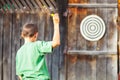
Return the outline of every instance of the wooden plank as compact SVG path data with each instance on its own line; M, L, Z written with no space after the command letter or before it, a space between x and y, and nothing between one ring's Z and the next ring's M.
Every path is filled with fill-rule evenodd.
M98 56L96 60L96 64L97 62L96 67L96 80L106 80L106 70L107 72L106 67L106 63L107 61L105 56L103 55L99 56Z
M60 29L61 29L61 44L59 48L59 66L58 67L59 67L59 75L60 75L60 80L66 80L66 69L65 69L65 54L66 54L65 48L66 48L65 44L68 44L66 43L67 42L67 38L66 37L67 37L67 33L66 32L67 29L66 29L67 28L66 25L65 25L66 23L65 23L62 26L60 26L61 28ZM63 20L64 21L64 20ZM66 21L65 22L66 22ZM64 27L64 28L63 27ZM64 29L64 30L63 30Z
M11 20L12 18L11 14L4 14L4 23L3 21L4 31L3 44L3 80L10 80L12 75L11 72L11 66L12 68L11 63L12 63L11 60L11 32L12 32L11 28L12 24L11 26L12 22Z
M13 4L11 4L9 0L5 1L7 2L7 5L9 5L8 10L12 13L14 8Z
M107 2L111 4L112 3L118 3L118 0L108 0Z
M54 25L49 25L49 20L50 16L48 12L47 11L44 15L45 20L43 21L45 22L44 25L45 23L44 28L44 34L43 32L44 36L44 40L48 40L48 35L49 29L47 28L52 26ZM53 28L52 27L52 29L53 29Z
M19 8L15 1L13 0L10 1L13 3L16 10L19 10Z
M77 13L77 9L75 8L71 8L70 11L72 12L71 15L68 16L68 24L69 22L68 27L68 50L76 50L76 46L77 42L76 44L77 39L76 26L76 21Z
M59 80L59 66L58 68L59 64L59 48L55 48L57 49L54 49L52 57L52 78L51 76L52 80Z
M49 8L55 9L53 8L55 7L51 4L50 0L46 0L46 1L49 6Z
M45 2L44 0L40 0L40 1L43 5L44 6L49 7Z
M38 37L39 40L44 40L45 35L44 37L45 33L44 35L45 31L45 14L41 13L43 14L38 15L41 16L38 18L40 18L39 23L38 27L39 25L39 31L40 29L39 34L43 34L39 36Z
M67 17L63 17L62 13L65 12L67 10L67 0L64 0L63 2L65 3L62 5L62 8L61 11L59 11L61 14L60 34L61 36L60 37L61 37L61 40L60 41L61 41L61 45L60 45L60 48L59 51L60 53L59 53L59 75L60 75L60 79L59 80L66 80L66 69L65 69L65 54L68 53L65 51L65 49L67 46L66 45L67 44ZM59 8L57 6L55 7L57 9ZM62 3L62 0L61 3ZM60 4L59 4L60 7ZM57 5L57 4L56 4ZM60 9L59 10L60 10Z
M68 15L68 29L67 33L68 31L67 35L68 33L67 39L68 37L67 41L68 39L67 44L68 51L69 50L77 50L75 49L79 46L75 45L77 44L77 34L76 29L77 31L76 26L76 22L77 18L76 20L77 16L77 8L69 8L69 9L71 13L71 14ZM66 80L76 80L76 76L75 71L76 64L77 60L76 62L77 55L72 55L74 56L68 55L66 55L67 62L65 63L66 65ZM80 70L79 73L80 75ZM73 61L75 62L72 62Z
M112 51L116 52L117 55L117 43L118 39L117 41L118 37L117 26L116 19L117 21L117 14L118 16L117 12L117 8L112 8L108 10L108 12L109 14L105 17L109 18L107 24L108 30L107 28L108 37L107 35L108 40L108 44L107 42L108 47L108 51ZM115 43L112 43L113 42Z
M18 34L16 34L20 36L16 37L20 40L18 40L18 44L17 47L18 45L17 49L24 44L24 40L25 39L21 38L21 30L23 26L27 21L26 22L26 17L30 17L27 15L29 13L16 13L16 18L15 16L16 22L16 26L19 28L15 30L18 31Z
M106 28L106 32L102 38L97 42L97 46L96 50L100 51L100 50L104 51L102 50L107 50L108 46L107 48L107 42L108 30L107 32L108 28L107 23L108 22L108 18L105 16L108 15L108 11L107 8L101 8L99 9L98 10L98 16L100 16L103 20L105 22ZM100 1L99 0L99 2L100 2ZM101 0L101 2L102 2L102 1Z
M47 33L45 39L46 40L52 40L53 39L53 35L54 27L52 26L54 26L52 17L48 14L47 17L47 23L46 21L47 25L47 28L46 29Z
M117 59L118 61L117 56L118 55L109 55L107 58L107 71L106 75L107 73L106 80L118 80L118 75L117 77L118 74L117 73L118 69L117 64L118 66Z
M120 29L119 27L120 25L120 0L118 0L118 20L117 18L118 29Z
M86 56L76 55L69 55L68 58L68 68L67 77L68 75L67 80L87 80L86 73Z
M84 0L79 1L77 0L70 0L67 2L72 3L81 3L82 1L85 2Z
M60 38L61 36L60 40L61 38L60 42L61 40L61 45L59 47L59 57L58 55L59 61L58 65L59 73L58 79L61 80L66 80L66 75L65 62L64 55L65 57L64 52L65 54L64 49L66 43L65 43L67 40L67 35L66 37L67 31L67 17L63 16L63 14L66 10L68 2L67 4L67 0L56 0L56 2L55 4L55 0L50 0L52 4L53 3L55 7L56 10L57 8L59 13L60 19L60 36L61 34Z
M26 4L24 0L22 0L21 3L22 3L25 8L27 4Z
M108 4L104 4L96 3L98 4L94 3L84 4L70 3L67 5L70 7L75 7L88 8L117 8L117 3L116 3L112 4L114 3Z
M2 64L3 60L2 62L3 55L3 51L2 53L3 49L2 51L3 47L2 45L3 43L3 16L2 15L4 14L0 13L0 27L1 25L0 30L0 80L4 79L2 78L3 76L2 72L3 68L3 62Z
M36 2L35 4L35 0L34 1L32 0L31 1L32 3L36 9L39 9L39 7L37 3Z
M22 4L18 1L20 0L15 0L16 3L19 7L21 10L23 8Z
M43 6L42 4L39 0L35 0L38 5L41 10Z
M21 21L22 16L20 14L14 13L13 12L14 17L13 15L13 20L14 24L13 22L13 26L12 30L13 28L12 37L12 80L16 80L17 76L16 78L16 66L15 68L16 64L14 63L16 63L15 59L16 61L16 55L17 51L20 47L20 31L21 27L20 23L22 20ZM18 16L19 14L19 18Z
M0 1L3 7L2 8L2 12L6 11L7 10L5 1L3 0Z
M54 7L55 8L57 8L57 5L55 1L54 0L50 0L50 1ZM63 2L67 2L65 1L67 0L63 1Z
M107 51L109 50L104 50L102 51L103 50L99 51L92 50L94 51L90 50L68 50L69 55L70 54L74 54L87 55L103 55L116 54L116 51L111 51L113 50Z
M117 41L118 37L117 39L118 35L117 28L116 29L117 25L116 20L118 13L117 15L117 11L116 8L112 8L108 10L108 14L109 13L106 17L110 19L108 19L108 25L107 23L108 27L108 38L107 36L108 40L108 45L107 43L108 47L108 51L112 50L113 51L114 51L116 55L112 55L107 58L107 74L106 72L107 76L107 80L118 80L117 77L117 67L118 69L117 64L117 44L118 42ZM110 43L113 42L115 43Z
M27 2L26 4L25 0L21 0L21 4L22 3L24 7L22 8L25 10L30 10L29 6L27 6Z
M80 26L81 22L87 15L87 9L77 9L77 13L76 17L77 15L76 20L76 38L77 36L76 44L76 48L77 46L76 50L85 50L86 48L86 42L85 37L84 39L80 31Z
M71 47L70 50L74 50L76 49L80 50L78 49L82 50L86 49L86 41L82 36L80 32L80 24L82 20L87 14L87 9L83 9L73 8L68 9L70 10L70 13L68 19L68 24L69 22L68 27L68 33L69 37L68 35L68 40L72 40L70 41L68 41L68 46L72 46L75 48L72 49ZM86 3L86 1L81 2L84 3ZM75 43L74 44L74 45L71 44ZM72 31L73 30L75 31Z
M9 33L9 57L8 57L8 66L7 66L8 68L7 69L10 69L8 70L9 72L6 73L9 73L10 76L10 80L12 75L11 72L12 72L12 32L13 32L12 27L13 25L12 24L13 24L13 21L12 21L12 14L10 13L10 15L9 15L9 26L8 26L10 29L9 32L6 33ZM8 47L8 44L7 44ZM8 54L5 54L8 55ZM9 78L7 77L7 78ZM8 35L7 36L8 36ZM4 49L3 49L4 50ZM8 80L9 80L9 79Z
M87 80L86 72L87 68L85 67L87 66L86 63L86 58L88 57L84 56L79 55L81 56L79 56L78 54L78 61L76 62L76 66L75 70L76 74L75 73L76 77L76 80ZM75 80L75 79L74 78L74 80Z
M96 50L99 51L103 51L108 49L107 45L107 41L108 31L107 32L108 28L107 23L108 18L105 16L108 15L107 9L105 8L106 9L101 8L99 9L98 10L98 16L99 16L104 20L106 27L106 31L104 36L98 41L97 42Z
M96 58L97 56L92 55L90 56L86 56L86 80L97 80L96 77Z
M119 74L118 78L119 76L118 80L120 79L120 31L118 31L118 76ZM120 26L119 24L118 27ZM120 23L120 22L119 21L119 23Z
M118 28L117 26L118 30L118 59L119 57L118 61L119 65L118 68L119 78L117 79L120 79L120 30L119 32L120 28L119 29L120 25L120 0L118 0L118 18L117 22Z
M76 78L75 70L77 59L77 55L67 55L67 62L68 60L67 65L67 74L66 72L67 76L67 80L76 80ZM80 68L79 69L80 71ZM79 73L80 75L80 72ZM79 78L79 80L80 80L80 79Z
M26 0L27 6L30 6L28 7L32 10L34 10L34 7L32 6L32 2L31 4L29 0Z

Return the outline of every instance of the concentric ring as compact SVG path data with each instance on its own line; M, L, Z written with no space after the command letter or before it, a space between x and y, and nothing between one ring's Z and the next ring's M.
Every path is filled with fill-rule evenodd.
M82 35L86 40L91 41L97 41L103 37L105 33L106 29L105 23L104 23L103 19L96 15L90 15L86 17L82 20L82 21L80 25L80 31Z

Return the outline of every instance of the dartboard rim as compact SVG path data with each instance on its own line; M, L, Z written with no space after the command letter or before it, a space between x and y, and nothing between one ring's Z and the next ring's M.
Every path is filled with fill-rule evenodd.
M81 22L80 27L80 31L82 35L86 40L91 41L98 41L99 40L104 36L106 29L105 23L102 18L96 15L88 15L90 16L86 16ZM101 34L99 34L101 35L96 38L92 39L88 37L83 33L84 31L83 32L83 27L82 27L85 22L88 18L92 18L90 17L99 19L100 23L102 23L102 25L103 29Z

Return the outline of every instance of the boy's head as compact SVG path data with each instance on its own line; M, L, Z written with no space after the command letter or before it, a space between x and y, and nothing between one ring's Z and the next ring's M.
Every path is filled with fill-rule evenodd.
M34 38L36 41L38 34L38 29L37 25L36 25L32 23L28 23L24 25L22 29L21 36L21 37L25 39L25 38L29 38L33 40L34 42Z

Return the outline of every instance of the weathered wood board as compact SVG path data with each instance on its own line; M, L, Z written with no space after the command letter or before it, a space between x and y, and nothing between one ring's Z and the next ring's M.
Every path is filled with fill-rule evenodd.
M118 62L117 47L118 33L117 28L117 24L116 22L118 13L117 12L117 7L112 8L102 7L92 7L94 8L88 7L78 7L77 5L73 7L69 7L70 12L68 18L68 42L67 40L68 48L68 54L66 58L67 58L67 80L115 80L119 79L117 77L118 65L117 67ZM100 40L92 42L85 39L84 38L81 34L80 31L80 23L86 16L94 14L100 16L104 21L106 26L106 30L105 34ZM117 4L117 0L69 0L69 4L76 4L74 3L81 4L99 4L109 4L114 3L112 4Z
M50 72L51 80L117 80L118 63L117 48L117 42L118 36L117 29L117 25L116 21L117 17L117 7L112 7L110 6L109 8L105 7L98 7L100 8L95 7L91 8L92 7L73 7L69 8L68 22L66 18L67 17L63 16L63 15L66 10L67 4L67 0L55 0L57 1L60 15L60 24L61 42L61 46L55 49L54 48L53 54L49 54L46 58L49 71ZM53 25L51 17L47 14L43 14L40 12L29 13L25 12L21 13L4 13L0 12L0 80L17 80L17 78L15 74L15 58L17 50L18 50L23 43L23 39L21 39L20 35L21 27L27 22L33 22L37 24L39 29L39 35L38 39L41 40L52 40L53 32ZM98 41L94 42L88 41L84 39L80 32L80 24L83 19L87 16L93 14L95 14L101 17L104 21L106 25L106 32L102 39ZM92 4L117 4L117 0L69 0L69 3ZM40 2L38 0L34 0L36 1ZM68 29L67 26L67 22L68 24ZM67 32L67 36L66 38L66 34ZM67 48L68 52L66 52ZM65 48L65 52L62 51L64 51ZM66 53L68 54L63 54Z
M17 12L17 11L13 13L5 12L7 13L0 12L0 80L18 80L18 77L16 76L15 63L15 59L17 50L24 44L24 42L20 35L21 35L21 30L22 26L26 23L33 23L37 24L39 30L39 34L38 39L39 40L51 41L52 40L53 32L53 24L52 17L47 13L39 11L35 12L28 12L30 11L22 12ZM49 54L46 56L47 64L49 71L51 79L52 80L65 80L64 63L64 56L63 52L65 44L66 36L65 33L67 33L66 24L67 18L65 16L61 15L66 9L67 0L64 0L65 4L64 3L62 7L61 4L58 5L60 9L59 11L60 15L60 24L61 42L61 46L58 47L53 50L53 53ZM62 1L57 1L57 3L62 3Z

